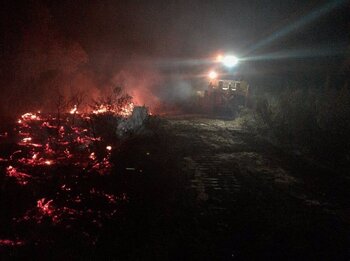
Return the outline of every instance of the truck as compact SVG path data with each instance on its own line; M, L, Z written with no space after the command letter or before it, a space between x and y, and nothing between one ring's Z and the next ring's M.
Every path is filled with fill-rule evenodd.
M234 118L240 110L246 106L249 92L249 85L246 81L240 80L215 79L211 79L206 89L199 94L201 97L201 106L206 113L217 115L233 117Z

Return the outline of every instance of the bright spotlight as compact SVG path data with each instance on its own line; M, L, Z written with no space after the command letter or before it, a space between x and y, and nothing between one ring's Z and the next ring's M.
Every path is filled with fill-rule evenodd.
M216 79L218 75L217 72L213 71L210 71L208 74L209 79L214 80L212 79Z
M222 62L225 66L230 68L235 66L235 64L236 66L238 62L238 58L234 56L229 55L224 57L223 56Z

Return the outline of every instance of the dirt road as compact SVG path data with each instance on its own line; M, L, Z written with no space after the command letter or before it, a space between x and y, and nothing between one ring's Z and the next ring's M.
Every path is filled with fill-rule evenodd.
M339 178L328 172L295 156L286 153L263 140L241 130L231 121L193 118L185 119L168 119L166 128L175 134L172 142L173 152L182 155L184 172L188 173L197 208L195 228L191 228L199 244L197 257L212 260L344 260L348 260L349 238L347 207L348 192L345 185L346 180Z

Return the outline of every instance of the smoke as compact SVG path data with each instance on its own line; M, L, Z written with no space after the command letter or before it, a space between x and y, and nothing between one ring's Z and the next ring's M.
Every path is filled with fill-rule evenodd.
M115 86L121 86L128 94L132 96L135 104L140 105L144 105L148 107L153 111L159 108L161 102L158 96L159 91L162 85L163 80L164 80L160 73L150 67L143 65L137 65L134 63L129 64L125 64L122 69L114 74L110 82Z
M6 90L6 94L1 97L3 101L1 105L2 114L17 114L30 110L37 110L52 112L56 110L58 100L61 96L67 102L78 96L84 98L84 102L80 106L80 111L85 110L97 100L107 94L115 87L121 87L128 94L132 96L135 104L148 106L152 111L156 113L162 110L167 103L175 103L185 99L190 95L191 83L173 72L177 68L172 68L170 72L164 72L164 68L159 64L159 60L150 55L138 54L136 47L133 51L119 43L114 47L109 46L113 41L109 42L105 40L99 44L94 44L99 39L88 40L88 43L93 43L93 48L82 39L70 37L60 25L56 17L51 14L52 9L41 3L33 5L27 15L28 23L24 23L20 27L19 43L15 50L14 55L13 77L9 83L11 87Z
M291 1L282 2L275 0L265 6L258 1L218 1L212 4L201 1L176 1L172 2L151 0L145 2L135 1L89 1L79 0L73 1L29 0L24 4L19 2L7 0L1 12L4 23L0 25L5 33L1 38L2 53L0 79L3 90L0 96L0 114L17 113L22 111L39 109L51 111L55 109L55 100L61 94L67 99L78 94L84 93L86 106L115 86L121 86L133 97L136 104L149 106L153 111L162 110L165 104L175 104L186 103L199 79L198 75L209 69L205 61L218 50L236 50L238 55L265 35L267 29L279 24L292 13L302 10L303 5L298 5ZM303 46L307 43L312 48L314 41L323 41L326 45L343 38L346 30L344 25L336 31L330 22L320 31L311 32L311 27L303 34L296 35L290 43L284 43L284 48ZM272 68L274 72L278 72L284 67L278 64L274 68L271 60L261 66L260 72ZM345 11L340 11L335 24L343 25ZM281 46L275 46L269 53L277 52ZM263 49L261 55L268 51ZM289 67L290 61L284 64Z

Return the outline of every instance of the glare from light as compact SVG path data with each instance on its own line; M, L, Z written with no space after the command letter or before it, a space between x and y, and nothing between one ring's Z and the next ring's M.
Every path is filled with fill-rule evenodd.
M217 78L218 76L217 72L213 71L210 71L208 74L209 79L211 79L212 80Z
M225 66L230 68L236 66L238 62L238 58L234 56L230 55L223 57L222 62L224 65Z
M285 27L275 32L266 38L256 43L247 50L247 54L252 52L258 49L260 49L270 44L275 41L287 36L292 33L311 23L323 16L327 14L337 8L339 8L347 2L347 0L333 0L331 1L327 1L327 3L320 7L315 9L305 16L301 18L293 23L290 23Z
M222 56L224 55L219 54L219 56L218 54L216 58L217 62L222 62L224 57Z

